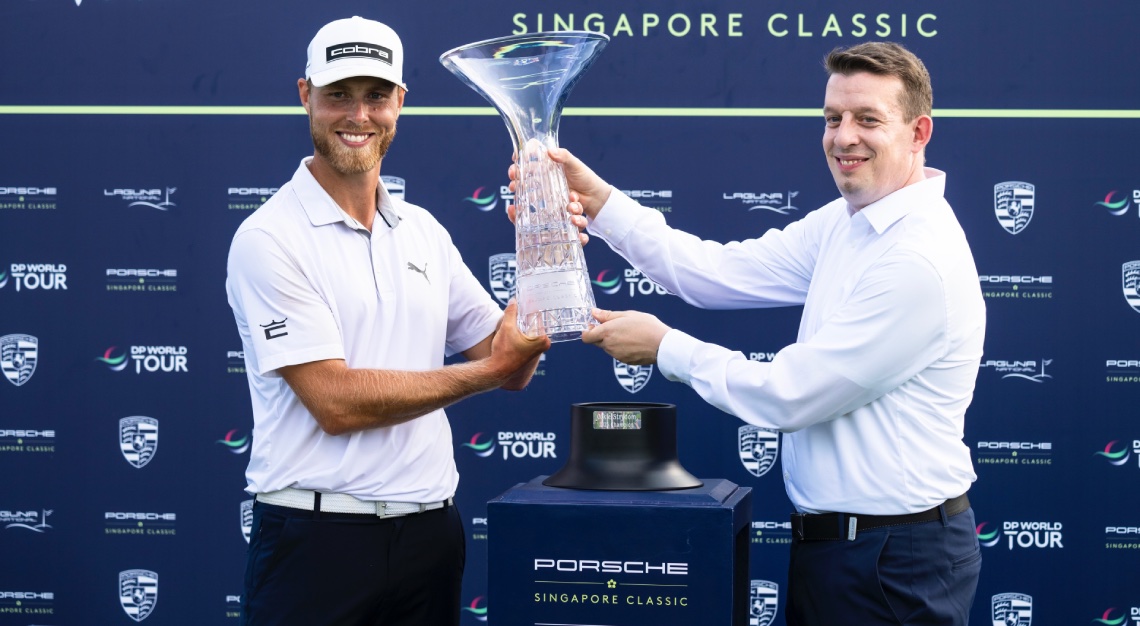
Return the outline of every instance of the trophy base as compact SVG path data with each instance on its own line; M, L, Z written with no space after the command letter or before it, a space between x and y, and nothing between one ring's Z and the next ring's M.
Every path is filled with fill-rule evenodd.
M552 343L576 340L580 338L582 334L583 330L568 330L555 333L548 334L548 337Z
M569 308L541 311L524 316L520 314L518 322L520 330L527 336L534 337L544 334L554 343L579 339L583 333L593 327L596 323L590 314L591 307L573 307Z
M684 469L677 458L675 405L656 403L574 403L571 410L571 447L566 466L541 482L546 486L573 489L626 491L659 491L689 489L702 486L703 482Z

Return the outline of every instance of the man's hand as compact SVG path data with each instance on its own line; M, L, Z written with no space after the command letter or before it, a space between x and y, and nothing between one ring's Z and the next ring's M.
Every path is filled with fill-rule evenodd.
M589 238L585 231L588 224L587 218L593 219L608 199L611 189L609 185L580 160L566 149L547 149L547 154L554 162L562 165L569 186L569 203L566 208L569 213L572 224L579 229L582 246L586 244ZM516 163L509 167L510 189L517 194L520 169ZM514 223L516 215L516 206L508 203L507 213L510 220ZM546 149L539 145L537 149ZM517 162L518 155L514 157Z
M609 311L594 309L593 316L601 323L582 334L582 339L585 343L597 345L617 360L632 365L644 365L656 363L658 350L663 338L670 328L653 315L636 311Z
M550 339L544 334L533 337L528 337L520 331L517 325L517 302L512 298L504 312L503 317L492 341L489 364L498 371L506 373L505 382L500 386L504 390L520 390L526 387L537 366L541 354L551 347Z

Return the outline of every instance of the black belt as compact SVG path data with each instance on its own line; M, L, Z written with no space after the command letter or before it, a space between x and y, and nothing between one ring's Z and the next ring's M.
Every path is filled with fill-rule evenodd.
M833 540L854 540L859 532L880 528L929 522L951 517L968 509L970 505L967 495L963 494L928 510L912 514L896 515L866 515L843 513L805 514L791 514L792 530L794 537L802 541Z

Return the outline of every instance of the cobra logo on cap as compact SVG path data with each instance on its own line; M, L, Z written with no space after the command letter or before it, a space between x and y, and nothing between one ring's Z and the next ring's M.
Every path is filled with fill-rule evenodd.
M363 57L377 60L392 65L392 51L385 47L364 42L349 42L326 47L326 63L349 57Z

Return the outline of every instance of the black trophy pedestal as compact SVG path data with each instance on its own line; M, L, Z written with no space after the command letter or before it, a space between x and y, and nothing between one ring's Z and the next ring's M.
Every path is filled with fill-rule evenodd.
M677 459L676 430L676 407L671 404L647 403L581 403L572 405L570 457L565 466L542 482L546 486L576 489L646 491L676 490L700 487L703 483L684 469Z

